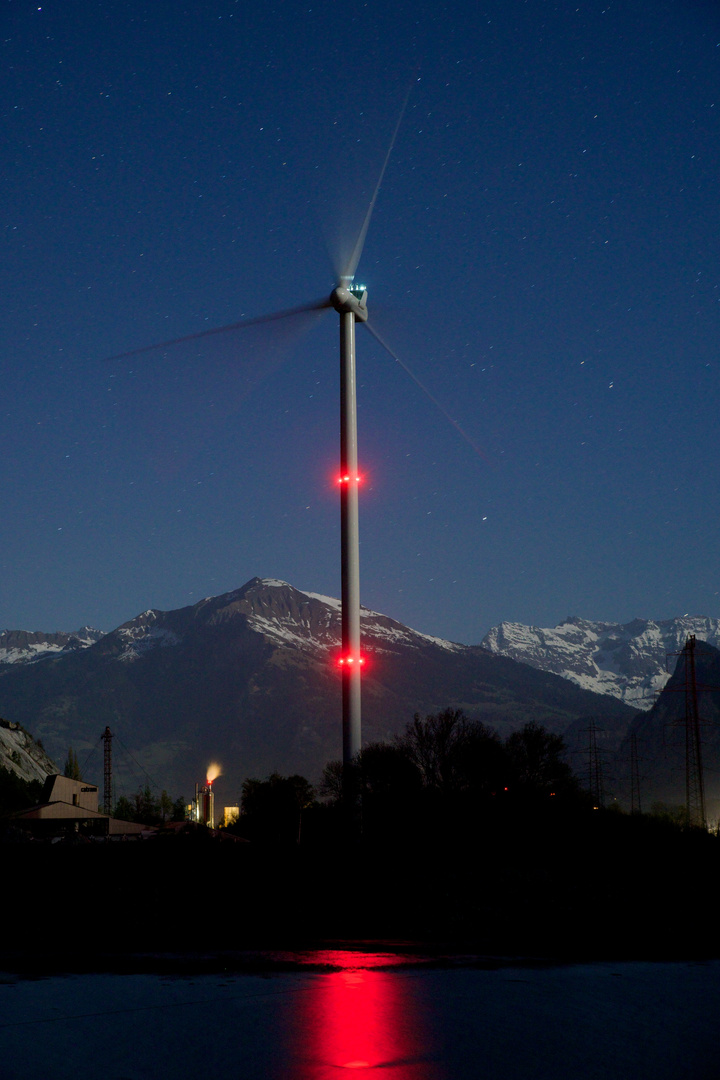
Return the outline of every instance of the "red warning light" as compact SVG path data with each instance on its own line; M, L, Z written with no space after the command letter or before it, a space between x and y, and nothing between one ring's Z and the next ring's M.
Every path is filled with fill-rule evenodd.
M365 657L361 656L357 657L353 656L342 656L338 658L338 665L343 666L358 664L360 666L365 665Z
M354 478L349 475L342 475L337 478L337 482L340 484L349 484L353 479L356 483L360 483L362 478L359 475L354 477Z

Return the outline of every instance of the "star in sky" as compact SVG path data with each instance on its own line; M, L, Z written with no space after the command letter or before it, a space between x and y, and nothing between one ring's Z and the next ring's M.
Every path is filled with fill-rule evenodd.
M425 632L472 643L503 618L547 627L571 613L611 621L718 613L716 574L719 255L716 216L720 15L713 7L677 0L661 5L536 5L513 0L451 10L442 4L284 5L276 10L219 0L184 5L106 0L81 6L6 4L2 73L4 278L2 523L3 623L10 628L73 629L87 622L107 630L149 607L175 608L267 575L322 594L339 595L337 328L331 320L261 332L113 366L107 356L327 296L334 283L333 257L362 221L408 84L414 85L376 205L361 264L373 324L416 381L369 334L358 335L361 502L361 590L363 602Z

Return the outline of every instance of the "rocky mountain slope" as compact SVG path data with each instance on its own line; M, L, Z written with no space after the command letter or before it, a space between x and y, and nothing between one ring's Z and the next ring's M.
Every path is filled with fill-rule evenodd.
M103 632L84 627L77 631L69 633L62 632L48 633L14 630L7 630L0 632L0 665L5 664L28 663L63 652L85 648L99 640L104 636Z
M720 646L720 619L687 616L658 622L638 619L626 624L596 622L570 617L554 628L548 630L506 621L491 629L482 641L482 646L495 655L506 656L544 671L553 672L588 690L613 696L638 709L650 709L669 678L675 664L675 655L682 650L689 634L716 647Z
M102 778L100 736L107 724L118 737L113 744L116 775L121 778L124 762L135 761L173 795L189 795L210 760L219 760L225 776L216 782L217 799L235 802L244 776L264 776L274 770L317 778L326 762L341 755L341 670L335 661L340 648L340 603L335 599L297 590L282 581L255 578L238 590L172 612L148 610L84 649L65 651L32 664L7 664L0 668L0 713L33 731L60 761L72 744L82 762L94 747L98 751L88 764L88 780ZM383 615L363 609L362 624L367 660L363 678L363 731L365 741L389 738L402 731L413 715L455 706L507 733L532 719L560 732L580 716L602 716L627 724L634 713L616 699L594 695L559 677L477 647L460 645L421 634ZM132 789L146 779L137 771L134 780L123 780Z
M635 803L639 798L641 810L648 811L655 801L682 808L686 803L686 766L687 760L686 729L686 689L692 666L686 653L677 657L672 676L650 710L637 715L615 752L605 758L608 777L606 787L628 806L631 802L633 762L635 756ZM699 639L694 648L696 696L699 717L700 759L702 763L707 819L715 827L720 817L720 651ZM693 766L694 756L691 752L691 791L696 787L697 771ZM697 802L697 793L691 801Z
M48 775L58 771L56 764L45 752L43 747L22 727L17 723L0 719L0 766L14 773L24 780L36 780L43 782Z

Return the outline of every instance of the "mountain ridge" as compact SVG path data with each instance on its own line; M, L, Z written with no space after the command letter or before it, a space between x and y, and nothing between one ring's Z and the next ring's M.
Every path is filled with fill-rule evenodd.
M69 744L85 756L95 747L106 724L118 731L142 768L156 777L171 791L189 793L210 759L221 758L235 800L244 776L297 771L316 779L325 763L341 754L341 673L332 656L340 651L340 603L336 599L301 591L276 579L253 578L239 589L169 612L149 609L84 648L56 654L34 664L4 664L0 670L0 712L34 732L57 759L65 756ZM480 646L466 646L421 634L384 615L363 608L361 618L367 663L363 679L363 726L365 741L390 738L402 731L413 715L455 706L505 732L531 718L559 732L578 717L604 711L628 723L634 713L612 697L601 699L556 676L492 654Z
M506 621L493 628L483 638L482 645L496 655L504 655L541 670L551 671L585 689L615 697L638 709L648 710L671 677L666 664L669 657L680 652L691 634L715 647L720 646L720 620L702 616L685 616L661 621L637 619L625 624L586 620L572 615L553 628L540 628Z
M104 636L104 632L95 630L87 625L76 631L70 632L51 632L16 630L8 630L0 631L0 664L31 663L63 651L87 647Z

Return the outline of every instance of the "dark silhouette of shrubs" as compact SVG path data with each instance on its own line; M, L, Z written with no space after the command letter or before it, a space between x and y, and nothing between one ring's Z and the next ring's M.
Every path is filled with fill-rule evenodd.
M580 788L571 768L563 759L565 745L562 737L550 733L534 722L530 722L519 731L512 733L505 742L505 751L507 759L508 788L519 797L525 799L578 796Z
M0 765L0 815L6 815L26 809L40 802L43 786L41 782L24 780L13 771Z
M265 780L249 778L242 783L241 812L238 822L228 828L249 840L272 845L290 845L299 843L301 839L304 813L312 806L315 800L314 788L304 777L297 775L286 777L274 772Z
M131 798L123 795L119 797L114 807L112 816L119 819L151 826L159 826L168 821L179 822L185 820L186 814L184 801L181 796L173 802L167 792L163 790L159 796L155 794L147 783L144 787L138 788Z
M532 722L503 741L495 731L478 721L469 720L461 710L448 709L425 717L416 714L402 735L389 743L373 743L363 749L354 764L357 785L362 797L363 836L366 844L418 846L433 840L467 844L479 833L517 826L524 814L550 812L550 805L585 807L586 799L565 759L563 740ZM318 792L330 809L338 812L342 802L343 763L336 761L327 766Z

